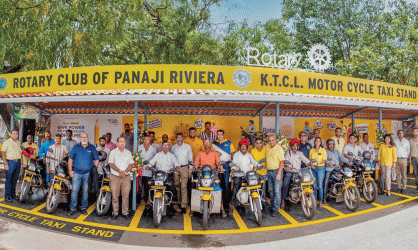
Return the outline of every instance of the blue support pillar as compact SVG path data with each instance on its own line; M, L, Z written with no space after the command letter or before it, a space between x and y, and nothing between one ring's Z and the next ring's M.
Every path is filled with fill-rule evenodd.
M355 115L353 112L352 119L352 130L354 134L355 128Z
M138 101L135 101L134 108L134 133L133 138L134 136L133 148L134 146L133 151L135 153L137 153L138 135L137 137L138 131ZM136 175L133 176L132 189L132 195L133 193L132 202L132 210L135 211L136 211L136 205L137 201L136 200L137 194L136 190L137 184L137 180Z
M39 109L38 123L41 124L42 120L42 109ZM41 137L38 136L38 140L37 142L39 149L41 145Z
M382 109L380 108L379 107L378 112L379 127L379 132L383 131L382 130Z
M259 131L262 132L263 132L263 111L260 111L259 114Z
M413 121L413 127L416 128L417 128L416 117L417 116L414 116Z
M275 122L276 135L278 135L280 132L280 125L279 121L280 113L280 104L278 103L276 103L276 107Z
M14 120L15 115L14 110L14 105L12 102L11 107L11 120L10 129L11 127L10 131L11 129L10 133L15 127Z

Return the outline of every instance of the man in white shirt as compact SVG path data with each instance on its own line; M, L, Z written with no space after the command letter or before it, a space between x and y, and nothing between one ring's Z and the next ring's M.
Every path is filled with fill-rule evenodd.
M343 156L348 159L349 159L353 158L351 157L347 154L352 153L354 158L356 159L360 159L363 153L363 152L362 148L358 145L356 143L357 139L354 134L350 134L349 139L349 144L345 145L343 151Z
M110 183L112 194L112 205L113 209L112 216L112 220L116 220L118 215L119 209L119 197L122 192L122 215L125 219L130 220L129 211L129 195L131 188L131 178L130 171L134 165L134 161L131 152L125 148L126 141L124 137L119 137L117 140L117 148L111 151L109 158L109 164L111 168L111 178L110 176L111 183Z
M189 168L192 168L192 165L189 166L189 162L193 162L193 154L191 146L189 144L183 143L183 133L177 133L176 136L177 143L171 147L171 151L176 157L180 166L176 168L176 171L174 175L174 184L176 188L178 202L182 201L181 202L181 212L186 214L187 200L187 187L188 179L191 175L191 171L189 175ZM176 211L178 211L178 207L176 204L174 207Z
M143 144L139 145L136 152L140 152L141 157L143 162L147 161L149 162L154 157L156 153L156 149L150 145L151 140L150 136L146 135L143 139ZM150 209L151 208L150 204L149 195L150 185L148 184L152 179L152 172L151 170L147 170L144 168L142 172L142 182L144 189L144 198L147 203L146 205L146 209Z
M67 147L61 144L61 134L56 134L54 140L55 144L51 145L48 149L46 156L46 160L47 172L49 177L47 181L49 182L49 181L53 180L54 176L55 168L59 164L61 163L64 158L64 157L68 156L69 153Z
M231 168L231 174L234 174L237 170L241 170L245 174L249 171L253 171L252 166L257 166L259 165L254 159L252 155L247 151L249 146L249 141L245 138L244 138L240 140L239 145L239 150L234 154L232 162L236 165L232 167ZM241 186L242 181L243 177L234 177L233 182L234 180L233 195L232 202L232 206L237 207L238 203L236 196Z
M338 126L335 130L335 136L334 136L329 139L333 139L335 143L335 149L336 149L342 154L344 146L345 146L345 141L342 133L342 129L339 127Z
M409 157L410 153L410 142L406 139L404 137L404 133L401 129L397 132L398 138L393 139L396 147L397 161L396 167L396 171L398 190L399 193L406 193L407 183L407 158Z
M71 131L70 129L66 131L66 135L67 137L63 140L62 141L62 145L66 146L68 151L68 153L70 153L72 149L77 143L77 141L72 138L73 134L72 129Z
M371 154L371 159L372 161L375 160L375 153L374 146L368 139L369 137L367 133L364 133L363 136L363 142L360 143L360 147L362 148L363 152L370 152Z

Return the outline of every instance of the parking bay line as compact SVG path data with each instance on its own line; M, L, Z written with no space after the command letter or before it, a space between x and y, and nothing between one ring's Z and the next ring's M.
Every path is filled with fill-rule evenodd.
M248 230L248 228L237 211L235 208L233 211L233 216L238 225L241 230Z
M45 202L40 205L29 211L34 212L38 212L44 208L46 207L46 202Z
M339 216L345 217L347 215L341 212L336 209L333 208L328 205L324 205L323 207L335 214Z
M88 215L84 215L82 214L78 217L77 218L75 221L77 222L84 221L84 219L85 219L95 210L96 206L96 202L93 204L86 210L87 214Z
M145 202L141 202L140 206L139 206L134 215L131 222L130 223L129 228L137 228L141 218L145 209Z
M383 206L380 204L378 204L374 202L372 203L368 203L364 198L360 198L361 201L375 206L378 207Z
M418 188L416 186L408 185L405 186L412 188ZM397 186L397 183L395 182L391 182L392 184L396 184Z
M278 212L284 217L292 224L298 224L299 222L295 220L295 219L282 209L279 209Z
M184 225L184 231L188 233L192 232L192 220L190 216L190 208L188 205L186 212L183 217Z
M400 194L395 192L391 192L391 194L405 198L409 199L414 198L414 197L406 195ZM386 189L384 192L387 193Z

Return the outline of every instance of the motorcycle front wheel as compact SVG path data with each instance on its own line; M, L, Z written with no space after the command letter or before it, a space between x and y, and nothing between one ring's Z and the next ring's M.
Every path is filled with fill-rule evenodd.
M155 198L153 204L153 221L155 226L157 227L161 224L162 216L162 206L163 206L161 198Z
M316 208L316 200L313 193L305 193L307 194L302 194L301 200L301 204L304 216L305 216L305 218L309 219L309 220L313 218L315 214Z
M61 191L54 188L52 188L48 195L46 203L46 209L47 213L53 213L56 209L60 201L62 192Z
M261 202L259 197L258 197L252 200L253 209L255 218L256 221L258 226L261 226L262 224L262 215Z
M202 224L203 230L207 230L208 228L208 221L210 216L209 211L209 202L208 200L204 200L203 203L203 220Z
M377 186L375 182L373 181L368 181L364 183L363 188L363 195L365 200L369 203L373 203L377 198Z
M359 191L357 187L350 187L346 189L345 188L343 195L345 204L348 210L352 211L356 211L358 209L360 202L360 195Z
M19 202L24 202L26 199L30 190L30 187L31 183L30 183L25 180L24 179L21 185L21 191L19 195Z
M110 207L111 203L111 192L109 192L105 190L101 190L97 199L96 204L96 211L97 215L101 216L105 215L108 211Z

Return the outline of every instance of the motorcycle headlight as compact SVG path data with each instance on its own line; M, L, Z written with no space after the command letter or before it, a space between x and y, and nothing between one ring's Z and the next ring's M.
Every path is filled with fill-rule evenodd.
M58 172L60 173L57 173L57 177L58 176L62 178L66 178L66 177L65 173L61 172Z
M162 181L155 181L155 183L153 183L157 186L164 186L164 182Z
M346 172L345 173L346 177L351 178L353 176L353 172L352 171L348 171Z
M33 172L36 171L36 166L31 164L31 165L28 166L28 170Z
M302 179L303 184L304 183L311 182L311 176L307 175L304 175Z
M371 171L372 170L371 166L367 166L366 168L365 166L365 171Z
M210 187L212 184L212 180L210 179L202 179L201 181L201 185L204 187Z
M258 180L249 180L248 185L250 186L254 186L258 185Z

